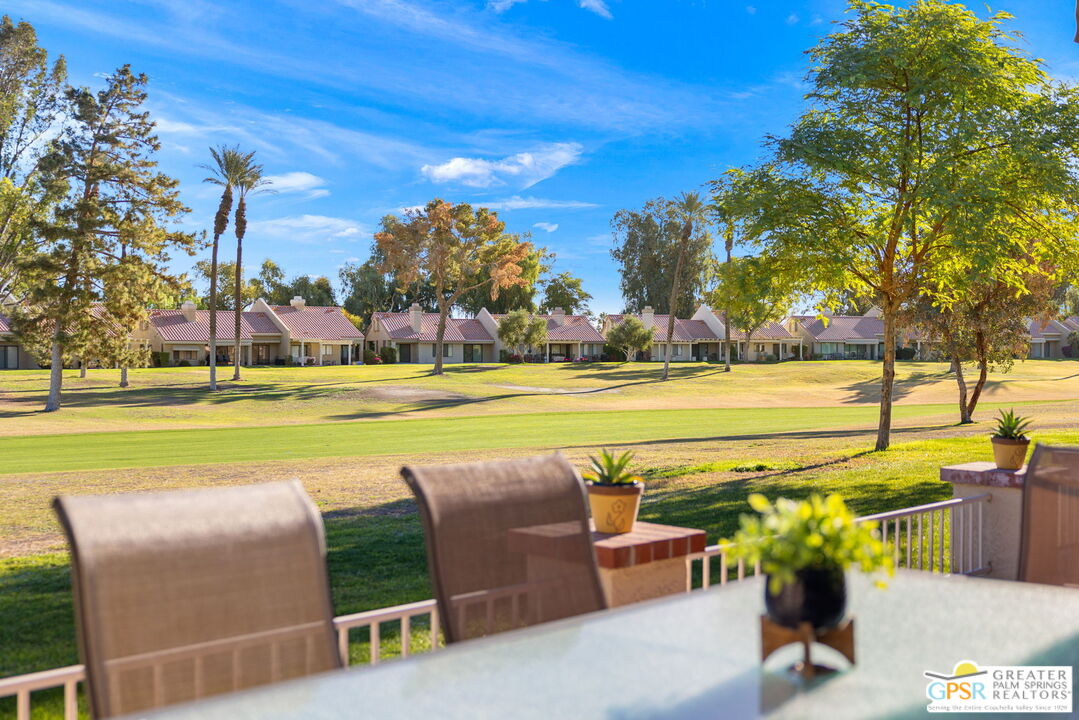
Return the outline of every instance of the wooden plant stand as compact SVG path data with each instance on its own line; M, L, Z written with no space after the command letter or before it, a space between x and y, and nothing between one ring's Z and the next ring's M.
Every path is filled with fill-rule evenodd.
M803 645L805 658L790 669L805 678L836 672L834 668L813 664L811 656L811 645L817 643L832 648L844 656L851 664L855 664L854 629L854 619L848 619L835 628L819 631L815 631L809 622L803 622L795 629L778 625L762 614L760 618L761 622L762 662L777 650L790 644L799 643Z

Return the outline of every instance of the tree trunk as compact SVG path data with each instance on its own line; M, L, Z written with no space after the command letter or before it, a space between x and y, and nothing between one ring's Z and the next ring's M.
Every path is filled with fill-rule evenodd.
M80 358L79 362L80 372L80 378L87 378L87 364L85 360Z
M730 310L729 305L724 308L724 318L725 360L725 372L731 372L731 356L730 345L731 341L730 320ZM726 256L726 269L729 276L732 257L733 239L728 237L725 244Z
M237 237L237 247L235 281L234 348L234 363L233 381L239 381L241 377L240 370L241 348L241 342L240 338L241 330L242 294L242 238ZM245 201L241 195L240 205Z
M967 387L961 362L958 357L953 356L952 361L952 368L955 373L959 394L960 424L967 424L971 422L970 415L967 408Z
M119 387L123 388L127 388L129 386L128 375L128 368L125 364L125 366L121 367L121 377Z
M675 318L676 303L680 286L680 274L683 262L685 251L685 241L680 246L675 268L671 292L668 305L668 320L666 336L666 344L662 380L665 381L669 379L669 369L672 346L672 340Z
M884 325L884 352L881 387L880 412L877 440L874 448L878 451L889 448L892 410L892 402L895 371L895 353L896 339L895 335L896 319L896 308L889 301L882 310Z
M976 331L976 346L977 360L979 368L979 375L966 408L967 416L967 422L973 422L972 417L980 398L981 393L987 380L988 364L985 335L983 331Z
M444 334L448 312L445 301L440 298L439 303L439 322L437 327L436 340L436 356L434 360L433 375L439 376L444 374L443 369L443 342Z
M62 349L58 337L54 337L51 349L51 357L50 380L49 392L44 410L46 412L50 412L58 410L61 404L62 372ZM59 336L59 330L55 335Z
M753 330L752 332L751 330L746 332L745 343L745 349L746 347L745 356L743 359L744 362L749 362L753 361L756 357L751 357L751 342Z
M219 235L215 235L212 247L210 288L209 347L209 364L210 384L209 388L212 392L217 390L216 371L216 352L217 346L216 342L217 318L216 314L217 304L217 295L218 253Z

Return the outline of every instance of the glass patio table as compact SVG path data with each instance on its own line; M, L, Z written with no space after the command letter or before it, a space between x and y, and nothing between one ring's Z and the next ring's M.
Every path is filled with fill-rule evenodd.
M982 665L1079 665L1079 590L1013 582L900 571L884 590L873 587L868 578L852 573L849 583L850 610L856 621L856 664L852 666L828 649L814 646L814 660L841 669L835 674L803 682L786 670L802 654L799 646L786 647L761 664L759 616L763 609L763 581L758 578L467 642L426 655L325 674L157 711L143 717L172 720L382 718L512 719L531 718L848 718L925 717L927 703L925 670L948 674L963 659Z

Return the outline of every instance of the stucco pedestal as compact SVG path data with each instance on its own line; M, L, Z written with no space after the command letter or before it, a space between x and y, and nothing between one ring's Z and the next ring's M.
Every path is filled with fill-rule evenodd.
M688 591L690 578L686 556L704 550L706 543L705 531L638 521L633 532L615 535L592 532L601 581L609 604L613 607Z
M939 479L952 484L954 497L966 497L987 493L991 495L990 501L984 505L983 534L986 551L990 566L988 577L1013 580L1017 579L1018 571L1023 487L1026 471L1026 466L1014 471L998 469L993 462L973 462L942 467Z

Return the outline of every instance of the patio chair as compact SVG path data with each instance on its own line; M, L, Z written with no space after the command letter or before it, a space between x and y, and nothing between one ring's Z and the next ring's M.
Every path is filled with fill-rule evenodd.
M1019 569L1019 579L1025 581L1079 587L1079 448L1052 447L1037 445L1028 466L1024 484Z
M335 643L321 519L298 481L221 488L57 498L53 503L70 543L77 631L93 717L109 718L341 667Z
M599 579L581 478L565 458L558 454L517 460L424 467L404 467L401 472L416 497L425 531L429 570L443 624L445 639L450 643L603 609L607 606Z

